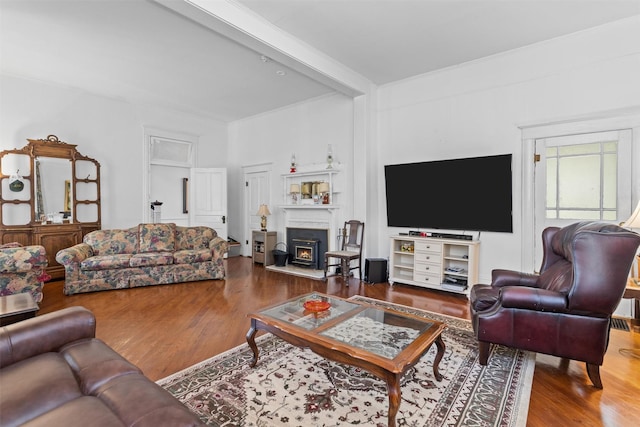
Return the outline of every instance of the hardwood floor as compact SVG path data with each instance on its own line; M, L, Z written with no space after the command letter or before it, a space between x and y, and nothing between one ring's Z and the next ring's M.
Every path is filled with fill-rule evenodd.
M347 288L339 278L330 278L327 282L309 279L268 271L248 258L232 257L227 260L227 279L223 281L209 281L63 296L61 281L46 283L39 315L78 304L95 312L97 320L97 336L143 370L150 379L157 380L245 342L245 334L249 328L248 313L274 303L306 293L315 291L346 297L358 294L462 318L469 319L468 300L463 297L404 285L366 284L352 278ZM527 426L636 426L640 417L640 359L620 353L621 349L640 348L640 332L614 330L601 372L604 389L599 391L591 386L583 363L537 354Z

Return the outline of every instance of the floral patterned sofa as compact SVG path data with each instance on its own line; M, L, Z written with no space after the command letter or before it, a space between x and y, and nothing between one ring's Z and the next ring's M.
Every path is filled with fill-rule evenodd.
M223 259L228 247L227 242L218 236L215 230L205 226L185 227L177 226L172 223L143 224L127 229L98 230L88 233L83 239L83 243L59 251L56 255L56 260L65 267L65 278L64 291L65 295L88 292L213 279L223 279L225 275Z
M42 290L43 284L47 277L45 270L48 264L45 248L39 245L23 246L18 243L9 243L0 246L0 296L8 295L26 292L30 292L36 303L41 302L43 297Z

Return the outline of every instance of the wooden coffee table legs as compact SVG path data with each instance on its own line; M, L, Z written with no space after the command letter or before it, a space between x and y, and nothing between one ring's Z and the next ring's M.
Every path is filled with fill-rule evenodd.
M395 374L388 371L386 381L389 398L388 421L388 427L396 427L396 416L400 406L401 400L401 392L400 381L404 373ZM441 335L439 335L435 342L437 349L437 353L434 359L433 369L434 376L437 381L442 381L442 375L438 372L439 364L444 354L446 348Z
M247 342L253 353L253 357L250 363L250 367L254 368L257 363L259 352L258 348L255 342L255 336L257 332L256 322L255 319L251 319L251 326L246 335Z

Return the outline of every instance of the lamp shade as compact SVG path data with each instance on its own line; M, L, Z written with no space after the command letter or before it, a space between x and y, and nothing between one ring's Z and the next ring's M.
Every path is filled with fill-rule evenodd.
M624 223L624 227L635 229L640 229L640 202L639 202L631 216Z
M299 193L300 191L300 185L298 184L291 184L290 187L290 193Z
M271 215L271 214L267 205L265 204L261 204L257 213L257 215L262 216L266 216Z
M318 192L323 194L329 192L329 183L325 182L320 182L318 186Z

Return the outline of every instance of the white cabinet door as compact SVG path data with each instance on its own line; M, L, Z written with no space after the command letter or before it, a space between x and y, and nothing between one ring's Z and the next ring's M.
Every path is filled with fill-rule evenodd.
M227 240L227 172L225 168L192 168L191 173L189 189L189 209L190 225L195 226L201 225L210 227L216 230L217 234L224 239Z

